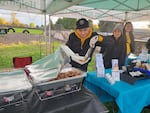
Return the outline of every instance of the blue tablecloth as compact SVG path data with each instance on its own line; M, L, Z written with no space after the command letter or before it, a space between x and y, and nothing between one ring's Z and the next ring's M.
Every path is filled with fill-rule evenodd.
M106 101L110 101L113 99L114 99L119 108L119 112L122 113L140 113L144 107L150 104L150 79L141 80L137 81L136 82L134 85L129 84L123 81L115 82L116 83L112 85L104 78L98 78L96 74L96 72L88 72L84 84L87 88L91 90L98 96L100 100L106 102ZM110 70L106 70L106 74L108 71L110 74Z

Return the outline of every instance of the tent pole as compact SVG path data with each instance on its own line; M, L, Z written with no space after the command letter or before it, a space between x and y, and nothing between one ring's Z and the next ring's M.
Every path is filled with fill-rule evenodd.
M46 12L47 14L46 9L46 0L44 0L44 11L43 9L44 15L44 33L45 45L45 50L46 48L45 53L46 57L48 55L47 42L47 37L46 36L47 32L46 19Z
M44 34L45 44L46 48L45 46L46 49L45 53L47 57L48 52L47 54L47 43L46 30L47 32L46 25L46 13L44 13Z
M128 12L125 12L125 14L124 25L127 21L128 15Z
M50 20L51 15L49 15L49 28L48 32L49 42L49 46L50 50L49 48L51 54L52 50L52 46L51 33L51 18Z

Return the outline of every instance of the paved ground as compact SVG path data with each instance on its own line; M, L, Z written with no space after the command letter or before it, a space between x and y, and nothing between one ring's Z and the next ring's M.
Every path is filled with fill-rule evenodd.
M19 33L21 34L13 33L9 33L5 35L0 35L0 43L18 43L19 41L25 43L27 43L34 40L35 41L41 41L45 39L43 35L35 35L27 34ZM64 31L57 30L53 31L52 29L51 33L52 39L54 39L62 41L66 41L71 31L63 30ZM136 39L140 39L150 37L150 29L134 29L134 35Z
M31 41L38 41L42 40L42 37L44 36L36 35L25 34L21 34L11 33L13 34L0 35L0 43L6 44L15 43L21 42L24 43L29 43Z

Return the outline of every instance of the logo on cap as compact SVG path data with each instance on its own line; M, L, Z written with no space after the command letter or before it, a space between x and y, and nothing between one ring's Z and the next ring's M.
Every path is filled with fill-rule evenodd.
M89 24L87 20L83 18L81 19L79 19L76 24L76 28L79 29L85 28L89 27Z
M82 25L86 22L84 20L80 20L79 23L81 25Z

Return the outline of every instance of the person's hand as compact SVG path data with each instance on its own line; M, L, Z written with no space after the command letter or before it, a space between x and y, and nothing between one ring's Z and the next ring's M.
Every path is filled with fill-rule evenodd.
M95 46L95 44L98 40L98 35L95 35L97 36L93 36L90 40L90 44L89 42L90 47L94 48Z
M71 56L71 59L76 62L82 65L87 63L90 59L90 58L79 56L77 53L75 56Z
M88 58L84 60L79 60L72 58L71 57L72 60L82 65L87 63L88 61L89 63L90 58Z

